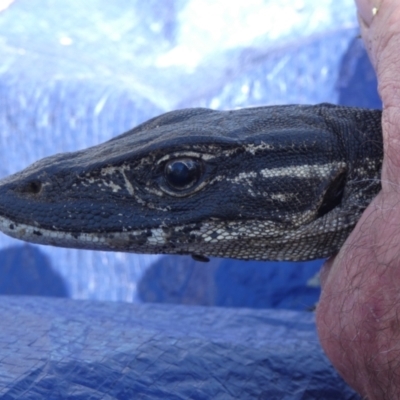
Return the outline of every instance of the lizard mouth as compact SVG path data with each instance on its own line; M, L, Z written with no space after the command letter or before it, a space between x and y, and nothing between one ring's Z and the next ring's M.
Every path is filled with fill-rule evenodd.
M68 232L59 230L55 227L48 229L14 221L4 216L0 216L0 230L4 233L14 238L38 244L47 245L70 248L110 251L131 251L140 252L140 248L143 247L144 252L153 253L157 251L151 251L151 245L153 241L153 246L157 243L157 238L153 238L154 241L149 240L149 236L154 236L155 230L149 235L148 230L129 232L128 231L107 233L103 232Z
M78 232L57 230L57 226L50 229L15 221L0 215L0 230L11 237L43 245L92 250L132 252L136 253L194 255L202 261L206 260L206 256L225 257L247 260L287 260L288 248L291 253L291 261L321 258L320 245L320 239L311 225L308 229L303 226L298 230L289 231L285 229L278 230L275 226L271 229L273 223L269 221L261 222L257 220L244 222L232 221L228 227L226 221L221 221L219 227L216 221L163 228L110 232ZM347 236L347 232L333 232L334 236L338 235ZM274 234L268 235L269 227Z

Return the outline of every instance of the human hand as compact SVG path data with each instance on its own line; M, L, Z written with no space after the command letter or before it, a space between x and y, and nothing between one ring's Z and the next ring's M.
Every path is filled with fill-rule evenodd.
M384 148L385 153L382 172L382 190L369 206L337 256L327 262L321 274L322 294L317 310L317 325L321 344L333 364L348 383L368 399L400 399L400 2L396 0L356 0L363 39L377 74L379 91L383 102L383 113L382 117Z

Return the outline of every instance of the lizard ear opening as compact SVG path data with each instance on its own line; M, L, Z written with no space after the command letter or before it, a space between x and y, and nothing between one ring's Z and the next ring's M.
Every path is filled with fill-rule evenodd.
M341 171L332 181L326 191L324 195L321 203L317 212L317 218L321 217L328 213L341 204L342 199L344 191L346 180L346 171Z

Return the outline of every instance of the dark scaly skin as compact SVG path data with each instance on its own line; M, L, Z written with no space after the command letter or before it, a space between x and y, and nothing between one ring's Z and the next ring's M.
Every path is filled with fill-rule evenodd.
M65 247L146 253L192 254L198 257L209 256L264 260L305 260L330 256L338 251L364 210L379 191L382 154L381 111L369 110L321 104L314 106L279 106L254 108L231 111L215 111L207 109L189 109L171 112L153 119L105 143L78 152L61 154L46 158L0 182L0 228L4 233L23 240ZM186 187L173 187L169 171L176 172L176 168L191 168L195 179Z

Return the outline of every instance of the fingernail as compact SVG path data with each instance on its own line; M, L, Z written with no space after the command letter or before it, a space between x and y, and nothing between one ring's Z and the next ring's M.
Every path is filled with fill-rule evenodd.
M379 10L379 6L380 2L377 0L355 0L357 6L359 17L366 26L370 26L371 23L374 17L378 14Z

